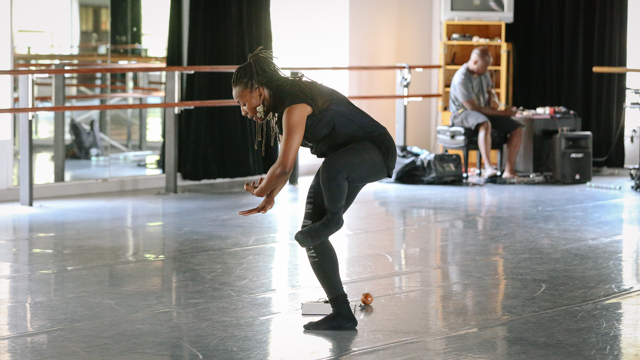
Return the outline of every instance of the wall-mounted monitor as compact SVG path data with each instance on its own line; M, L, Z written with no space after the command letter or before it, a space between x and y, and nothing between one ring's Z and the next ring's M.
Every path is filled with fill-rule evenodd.
M513 23L514 5L514 0L441 0L442 20L471 21L469 20L492 21L502 21L508 23Z

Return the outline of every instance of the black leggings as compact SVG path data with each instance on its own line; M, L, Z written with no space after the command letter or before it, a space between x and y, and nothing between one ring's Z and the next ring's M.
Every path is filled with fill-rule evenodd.
M328 156L323 162L315 176L308 192L302 229L295 237L302 247L309 247L328 239L328 237L340 229L343 223L343 215L353 202L360 191L366 184L380 180L387 177L388 171L382 154L378 147L367 141L362 141L350 145Z
M369 142L359 142L348 146L327 157L316 174L309 190L302 228L295 236L300 245L305 247L310 264L326 295L332 308L331 314L316 322L310 322L303 327L307 330L321 330L354 329L357 325L357 320L350 308L348 297L343 288L339 271L339 262L334 249L328 238L342 227L344 213L353 202L360 191L366 184L386 177L388 173L385 160L378 148Z

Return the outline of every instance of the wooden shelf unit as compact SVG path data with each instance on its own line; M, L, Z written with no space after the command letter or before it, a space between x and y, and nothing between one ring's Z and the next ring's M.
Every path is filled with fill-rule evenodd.
M444 21L443 26L443 38L441 42L440 63L442 67L439 73L439 89L442 96L439 101L439 109L442 113L443 124L447 124L450 116L448 112L450 83L455 73L462 65L468 61L473 49L479 46L487 46L493 57L493 64L489 68L494 86L500 102L507 105L511 104L512 92L510 84L512 80L511 51L511 44L505 42L505 22L469 21ZM453 34L476 36L491 40L488 42L450 40Z

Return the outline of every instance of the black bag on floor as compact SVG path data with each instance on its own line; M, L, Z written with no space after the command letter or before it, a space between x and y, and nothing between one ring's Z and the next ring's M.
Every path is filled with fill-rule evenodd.
M397 148L397 154L396 165L391 179L396 182L408 184L424 184L426 172L426 157L429 153L428 151L416 148L399 145Z
M640 163L638 167L630 172L630 175L633 181L633 183L631 187L634 190L640 192ZM635 176L634 174L635 171Z
M104 153L104 149L101 142L99 126L97 120L91 120L90 129L86 130L81 124L73 119L71 119L69 130L72 136L73 140L71 143L66 145L66 158L71 159L89 159L93 156L102 156Z
M462 172L462 163L459 155L445 154L432 154L426 150L415 147L397 146L397 155L396 166L392 178L393 181L408 184L441 184L458 183L463 181Z
M427 164L426 174L425 179L426 183L433 184L450 184L463 182L463 178L462 163L460 155L444 153L442 154L432 154Z

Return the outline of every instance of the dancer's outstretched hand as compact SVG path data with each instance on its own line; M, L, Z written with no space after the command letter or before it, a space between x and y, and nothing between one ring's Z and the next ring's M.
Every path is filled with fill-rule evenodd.
M253 181L250 183L248 182L244 184L244 187L245 191L250 192L248 193L254 194L253 192L261 185L264 180L264 177L262 177L256 182L257 181Z
M257 207L252 209L241 211L237 214L244 216L246 216L260 213L264 214L266 213L274 206L275 202L273 197L269 195L266 195L260 205Z

